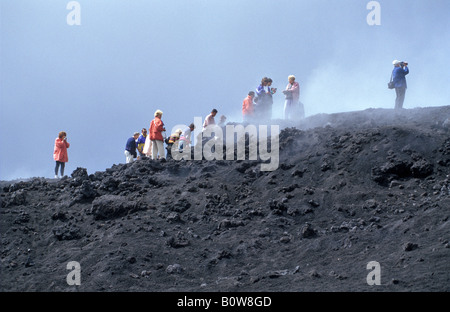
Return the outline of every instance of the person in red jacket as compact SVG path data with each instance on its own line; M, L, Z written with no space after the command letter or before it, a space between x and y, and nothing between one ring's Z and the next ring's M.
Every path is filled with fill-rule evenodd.
M55 178L59 178L58 173L60 167L61 177L65 176L64 175L65 163L68 162L68 155L67 150L70 146L70 145L67 141L67 136L66 132L62 131L61 131L58 136L55 140L54 150L53 157L56 162L55 171Z
M155 117L151 122L149 130L149 134L152 145L152 159L157 159L158 153L160 159L165 159L164 142L164 138L166 129L164 128L164 124L161 119L163 113L159 110L157 110L154 115Z
M254 91L250 91L248 94L248 96L244 99L242 108L243 120L245 122L249 122L254 116L254 104L253 100L255 96L255 92Z

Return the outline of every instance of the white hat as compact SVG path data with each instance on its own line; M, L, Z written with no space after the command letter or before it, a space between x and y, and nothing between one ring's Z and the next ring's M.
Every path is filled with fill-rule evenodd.
M401 63L400 61L396 60L395 59L392 63L393 65L397 65Z

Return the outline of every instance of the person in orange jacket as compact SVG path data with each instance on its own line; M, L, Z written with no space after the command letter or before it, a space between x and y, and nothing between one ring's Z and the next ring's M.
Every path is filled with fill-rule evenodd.
M67 136L66 132L62 131L61 131L58 136L55 140L53 157L56 162L55 171L55 178L59 178L58 173L60 167L61 177L65 176L64 175L65 163L68 162L68 155L67 150L70 146L70 145L67 141Z
M245 122L247 122L251 120L254 116L254 104L253 100L255 96L255 92L254 91L250 91L248 94L248 96L244 99L242 108L243 120Z
M160 159L165 159L164 142L166 128L165 130L164 124L161 119L163 112L159 110L157 110L154 115L155 117L151 122L149 130L149 134L152 145L152 159L157 159L158 153Z

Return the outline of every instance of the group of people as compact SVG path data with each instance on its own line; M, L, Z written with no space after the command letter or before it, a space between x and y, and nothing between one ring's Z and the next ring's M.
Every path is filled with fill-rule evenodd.
M175 150L181 152L185 149L191 149L192 140L192 135L195 128L194 122L192 123L186 128L184 130L178 129L168 137L166 135L166 130L163 121L161 120L163 112L161 110L157 110L154 114L154 119L151 121L148 133L146 128L142 128L141 133L136 132L127 140L124 153L126 158L126 163L130 163L135 159L141 159L147 157L154 159L168 159L172 158L172 154L173 146L176 145ZM213 109L209 115L205 119L203 125L203 129L216 124L215 119L218 112L218 109ZM226 116L222 115L218 124L221 127L225 126ZM166 146L164 149L164 142Z
M140 133L136 131L126 142L124 154L126 163L130 163L136 159L141 159L147 157L154 159L165 159L172 158L173 145L177 145L175 150L182 152L185 149L190 149L192 141L192 136L195 126L192 122L186 129L178 129L167 138L165 126L161 118L164 113L160 110L156 110L154 114L154 119L151 121L149 129L143 128ZM262 120L271 119L272 115L273 95L277 92L277 88L272 87L272 78L264 77L255 91L250 91L246 99L244 100L242 109L244 122L248 122ZM300 88L298 82L295 81L295 76L291 75L288 78L288 83L283 93L285 96L284 115L286 119L290 119L297 113L297 117L304 118L304 112L303 105L299 102ZM56 162L55 171L55 178L59 178L58 171L61 170L61 176L64 175L65 164L68 160L67 149L70 145L67 141L67 133L61 132L55 142L54 154L54 158ZM216 125L215 118L218 112L217 109L213 109L209 115L205 118L203 125L203 130L212 125ZM218 124L221 128L225 126L226 116L222 115Z
M154 114L154 119L151 121L148 133L146 128L142 128L141 133L136 132L127 140L124 153L126 158L126 163L129 163L136 159L147 157L151 157L151 159L162 159L171 158L172 147L175 143L180 152L186 148L190 149L192 134L196 126L192 123L184 130L178 129L167 138L164 124L161 119L163 112L158 109ZM272 115L273 95L277 93L277 88L272 87L272 78L264 77L255 91L249 91L247 97L243 100L242 109L243 119L244 123L252 122L271 119ZM304 105L299 101L300 95L300 87L293 74L288 77L288 83L286 87L282 92L285 96L284 111L284 118L289 119L293 118L298 119L304 118ZM396 92L395 109L402 109L405 97L407 86L405 77L409 72L408 63L395 60L393 62L394 67L391 78L390 85ZM64 177L65 164L68 160L68 155L67 150L70 146L67 140L67 132L61 131L55 140L53 157L56 162L55 169L55 178ZM209 115L205 118L202 129L215 124L215 118L218 112L217 109L213 109ZM222 127L225 125L226 118L223 114L218 125ZM167 143L166 152L163 143Z
M255 91L249 91L247 96L244 100L242 106L243 122L252 122L257 121L270 120L272 117L273 95L277 93L277 88L273 88L272 85L273 80L267 77L263 77L260 84ZM290 75L288 78L288 83L286 87L282 92L285 96L284 111L284 119L300 119L304 118L304 105L299 101L300 95L300 87L294 75Z
M145 128L141 130L141 133L135 132L134 135L127 140L124 153L126 158L126 163L130 163L135 159L141 159L147 157L154 159L165 159L172 158L173 144L177 145L176 150L182 152L184 148L190 148L192 131L196 128L194 124L192 124L184 130L178 129L167 138L164 124L161 119L163 111L157 110L154 115L154 119L151 121L148 135ZM273 80L265 76L255 91L250 91L243 102L242 110L244 123L268 120L272 118L273 95L277 92L277 88L272 87ZM294 75L288 76L288 83L283 93L285 95L284 114L285 119L298 118L304 118L304 111L303 104L299 102L300 92L300 87ZM203 125L203 130L212 125L216 125L215 118L218 112L217 109L213 109L209 115L205 118ZM226 116L222 115L218 124L219 127L225 127ZM164 150L164 142L167 146Z

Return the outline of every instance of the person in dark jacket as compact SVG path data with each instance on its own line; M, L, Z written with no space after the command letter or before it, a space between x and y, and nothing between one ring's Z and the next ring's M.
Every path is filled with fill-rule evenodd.
M267 118L269 107L269 106L271 106L272 95L271 97L270 87L268 86L270 78L266 77L262 77L261 83L256 89L256 95L258 99L258 105L256 113L257 117L257 119L266 120Z
M393 63L394 67L392 74L392 78L396 92L395 109L402 109L403 107L407 85L405 76L409 73L408 63L399 61L394 59Z
M136 159L137 157L137 155L136 148L137 147L136 142L137 138L138 140L139 134L138 132L135 132L133 136L134 137L129 138L127 141L124 154L125 154L126 158L126 163L131 163L135 157Z
M243 122L246 123L250 122L253 119L255 110L255 102L254 104L255 92L253 91L249 91L247 96L243 101L242 108Z
M265 118L270 120L272 117L273 96L273 94L275 94L277 90L277 88L273 88L272 86L273 80L270 78L268 78L267 81L267 85L268 93L266 99L267 103L266 104Z

